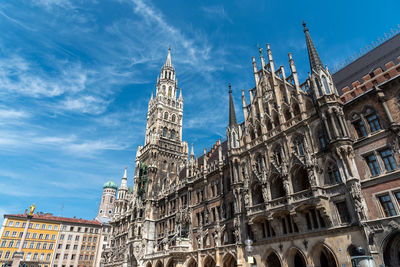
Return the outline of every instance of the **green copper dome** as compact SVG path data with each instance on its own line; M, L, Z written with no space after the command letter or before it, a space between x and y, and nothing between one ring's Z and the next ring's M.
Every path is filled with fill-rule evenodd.
M133 187L128 187L128 194L133 194Z
M103 190L105 188L109 188L118 189L118 187L116 183L110 180L111 181L106 182L103 186Z

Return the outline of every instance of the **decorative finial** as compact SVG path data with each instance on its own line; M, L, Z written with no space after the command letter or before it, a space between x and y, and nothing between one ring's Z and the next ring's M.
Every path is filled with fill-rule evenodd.
M128 168L126 165L123 178L127 178L127 168Z
M261 48L259 44L257 44L258 50L259 48L259 53L260 57L263 57L263 51L262 46Z
M308 31L308 29L306 25L306 21L305 23L304 19L302 24L304 29L304 33L306 31Z

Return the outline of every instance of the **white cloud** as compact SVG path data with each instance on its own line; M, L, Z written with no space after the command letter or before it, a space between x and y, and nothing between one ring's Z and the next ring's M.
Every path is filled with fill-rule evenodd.
M1 89L10 93L9 95L18 94L37 98L40 97L53 97L61 95L67 92L74 93L85 89L87 74L80 64L71 64L69 67L68 64L64 64L62 72L55 75L52 73L46 73L36 66L19 56L15 55L7 58L3 58L0 62L0 81L1 79L0 89Z
M10 121L11 120L17 120L30 117L30 114L23 110L8 109L0 106L0 122L1 124L1 120L7 120L9 123Z
M110 100L106 100L100 97L99 97L92 95L85 95L87 96L69 97L68 97L64 100L63 100L61 104L63 105L60 107L66 110L73 111L81 113L96 114L100 114L104 112L105 111Z

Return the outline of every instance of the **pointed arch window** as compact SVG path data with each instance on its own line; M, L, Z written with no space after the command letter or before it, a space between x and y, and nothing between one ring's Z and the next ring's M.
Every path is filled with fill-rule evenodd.
M163 170L166 170L167 168L167 161L164 161L163 164Z
M329 183L332 184L337 184L342 182L342 181L339 170L336 164L330 163L327 169L328 179L329 177Z
M323 130L322 129L318 131L318 138L320 146L321 149L325 149L327 145L327 139L325 134Z
M319 95L321 97L323 94L321 87L321 86L318 79L315 79L315 83L316 83Z
M171 97L172 95L172 88L173 87L169 86L168 93L168 97Z
M174 122L176 121L176 116L177 115L173 114L171 119L173 123Z
M286 121L287 121L291 119L290 109L289 111L288 107L286 110L285 108L284 115Z
M167 120L168 120L168 112L165 112L164 115L164 119Z
M173 130L171 130L170 137L170 139L174 140L175 138L175 131Z
M299 136L294 140L294 144L293 149L296 154L302 156L304 156L304 140L303 136Z
M330 91L329 86L327 80L325 76L322 76L322 79L326 94L330 94Z
M164 127L163 130L163 137L167 137L167 131L168 131L166 127Z
M280 123L278 114L276 113L274 113L273 118L274 127L280 126L279 125Z
M236 135L234 131L232 134L232 144L233 148L236 148Z
M281 152L281 148L282 147L278 146L274 149L273 159L274 161L277 166L280 166L282 162Z
M166 87L164 84L162 87L162 91L163 95L166 95Z

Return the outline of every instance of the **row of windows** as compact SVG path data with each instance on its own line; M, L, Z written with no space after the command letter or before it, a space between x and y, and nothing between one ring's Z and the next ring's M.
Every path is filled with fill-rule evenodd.
M91 262L94 258L94 255L79 255L79 259L80 261L84 260L88 261L86 260L91 260ZM76 254L71 254L70 257L71 260L75 260L76 258ZM55 256L55 259L61 259L60 254L61 253L57 253ZM68 254L64 254L62 258L65 260L67 260L69 255ZM56 266L55 264L54 266Z
M176 138L177 134L178 133L174 130L169 131L169 138L168 135L168 130L165 126L163 129L163 134L161 135L165 138L168 138L174 140Z
M11 237L12 237L16 238L17 236L18 233L18 236L20 238L22 238L23 234L23 232L19 232L19 235L18 232L17 231L13 231L11 235ZM5 231L4 236L5 237L9 237L10 235L10 231Z
M400 203L400 191L396 192L389 192L382 195L379 195L378 198L382 208L383 213L385 217L396 216L400 212L397 206L396 208L394 204L396 201L399 205Z
M164 120L168 120L169 116L169 114L170 113L166 112L164 114ZM176 121L176 116L177 115L173 114L171 116L171 121L174 122Z
M80 250L93 250L93 251L95 250L95 246L91 246L87 245L89 246L82 245ZM65 249L67 250L71 248L71 245L70 244L66 244ZM78 245L74 244L76 245L73 245L73 250L77 250L78 249ZM57 250L58 249L62 249L62 244L58 244Z
M50 225L35 223L37 224L31 223L29 224L29 228L32 228L46 230L58 230L58 225ZM8 221L7 226L14 227L20 227L25 228L26 224L26 222L20 223L19 221L13 222L15 221Z
M40 242L33 242L24 241L22 248L28 248L28 243L30 249L37 249L52 250L54 245L54 243ZM4 247L13 248L13 247L18 248L20 245L20 240L15 241L13 240L9 240L7 245L7 240L3 240L0 245L0 247Z
M32 253L30 252L28 252L25 257L24 259L27 261L33 260L34 261L38 260L42 261L47 260L45 261L50 261L51 257L51 253L47 253L45 256L45 253L41 253L39 256L39 253L34 253L32 258ZM3 259L8 260L6 259L11 259L11 253L10 251L6 251L4 254L4 258ZM1 260L3 255L3 251L1 250L0 250L0 258Z
M97 242L97 237L88 236L90 237L88 237L84 236L82 240L85 242L86 241L90 242L94 241L92 242ZM73 235L69 234L67 238L67 240L71 240L73 239ZM75 236L75 241L79 241L80 240L80 236L78 235ZM66 235L62 234L60 236L60 240L64 240L65 236Z
M36 233L32 233L28 232L26 235L26 239L37 239L35 238L42 239L49 240L50 236L49 234L39 234L39 235ZM55 235L51 235L51 240L55 240L56 236ZM21 233L20 236L21 237L22 237Z
M373 153L363 156L369 169L371 175L374 176L380 175L382 173L382 169L388 172L392 171L397 169L397 163L392 150L388 148L384 148L384 149L378 151L374 151Z
M69 231L83 232L88 233L88 232L92 233L95 232L93 233L98 233L98 229L90 228L84 227L86 228L78 227L70 226L69 229ZM68 226L64 225L62 228L63 231L68 231Z
M367 109L365 113L363 114L355 114L351 117L351 121L355 129L358 136L358 138L366 137L369 133L372 133L378 131L382 129L379 119L376 113L376 112L371 109ZM365 126L368 125L368 127Z

